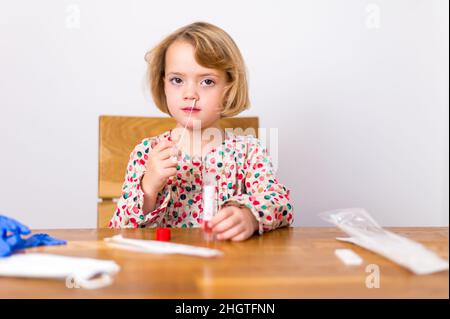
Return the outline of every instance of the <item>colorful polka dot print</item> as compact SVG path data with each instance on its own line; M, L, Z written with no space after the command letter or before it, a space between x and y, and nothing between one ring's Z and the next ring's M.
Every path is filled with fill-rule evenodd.
M187 154L183 153L177 167L177 175L169 179L165 187L158 193L156 209L150 212L142 212L144 195L139 184L145 172L145 165L151 153L151 146L153 141L170 140L171 130L158 136L145 139L131 151L121 195L116 209L109 223L109 228L177 227L181 228L198 227L202 224L202 182L204 174L214 174L217 184L217 204L219 209L226 205L243 205L249 208L259 223L259 234L281 227L290 225L293 220L293 207L289 197L290 191L275 178L273 170L273 166L266 148L262 146L258 139L250 135L238 135L226 130L223 143L219 146L210 150L204 157L192 157Z

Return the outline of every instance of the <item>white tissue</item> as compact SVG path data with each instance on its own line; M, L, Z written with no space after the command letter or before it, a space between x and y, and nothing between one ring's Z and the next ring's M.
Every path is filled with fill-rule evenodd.
M24 254L18 254L8 257L0 259L0 276L17 277L23 277L55 279L72 279L76 285L82 288L93 289L104 287L112 283L112 275L118 272L120 268L115 262L107 260L101 260L89 258L72 257L57 255L38 253L28 253ZM95 276L99 276L99 278L92 278Z

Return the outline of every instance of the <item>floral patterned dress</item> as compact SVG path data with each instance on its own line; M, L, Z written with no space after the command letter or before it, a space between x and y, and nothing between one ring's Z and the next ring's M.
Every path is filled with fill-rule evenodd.
M289 197L289 190L275 178L272 163L266 148L262 146L258 139L250 135L237 135L225 129L224 139L221 145L211 149L204 157L191 157L183 152L178 164L176 177L170 178L164 188L158 193L155 210L146 214L142 211L144 195L140 185L141 180L146 170L146 163L152 150L152 145L156 145L160 140L171 140L171 131L165 132L161 135L145 139L133 149L130 155L121 196L118 201L117 208L109 223L109 228L168 227L199 227L202 222L202 182L204 174L214 174L217 183L216 188L218 197L215 201L219 209L227 205L244 205L249 208L259 223L259 235L263 232L292 224L293 218L293 207Z

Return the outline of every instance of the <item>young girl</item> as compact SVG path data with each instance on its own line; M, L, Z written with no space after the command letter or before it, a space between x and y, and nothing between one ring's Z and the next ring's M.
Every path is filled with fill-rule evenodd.
M239 241L247 239L256 232L260 233L291 224L293 220L293 210L289 197L289 190L277 181L267 149L263 147L258 139L251 136L235 135L232 131L222 129L219 124L220 118L235 116L249 107L248 89L244 61L236 44L225 31L209 23L197 22L178 29L166 38L146 55L151 92L155 103L161 111L170 115L177 121L176 129L165 132L158 136L145 139L135 147L130 156L121 196L116 210L109 224L110 228L165 227L197 227L202 225L203 210L202 203L202 186L206 175L213 176L216 182L218 212L209 223L217 239ZM212 141L202 138L200 150L193 147L200 134L215 131L219 137Z

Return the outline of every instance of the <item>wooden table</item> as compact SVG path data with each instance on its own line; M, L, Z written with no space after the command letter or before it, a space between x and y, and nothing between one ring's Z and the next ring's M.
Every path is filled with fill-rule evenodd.
M98 290L67 288L64 280L27 279L19 278L0 278L0 298L449 298L449 271L423 276L414 275L407 270L377 255L351 244L340 242L334 238L346 235L336 228L284 228L260 236L256 236L244 242L205 242L200 229L172 229L172 242L213 247L223 251L225 256L213 259L176 255L163 255L139 253L115 249L106 246L102 239L120 233L129 238L154 239L155 229L121 230L97 229L39 230L69 241L68 245L27 249L27 252L40 252L114 260L120 265L121 270L116 276L112 285ZM448 260L449 232L447 228L390 228L395 232L420 242ZM351 248L365 260L361 266L346 266L333 254L336 248ZM366 266L370 264L378 265L380 270L380 288L366 288Z

